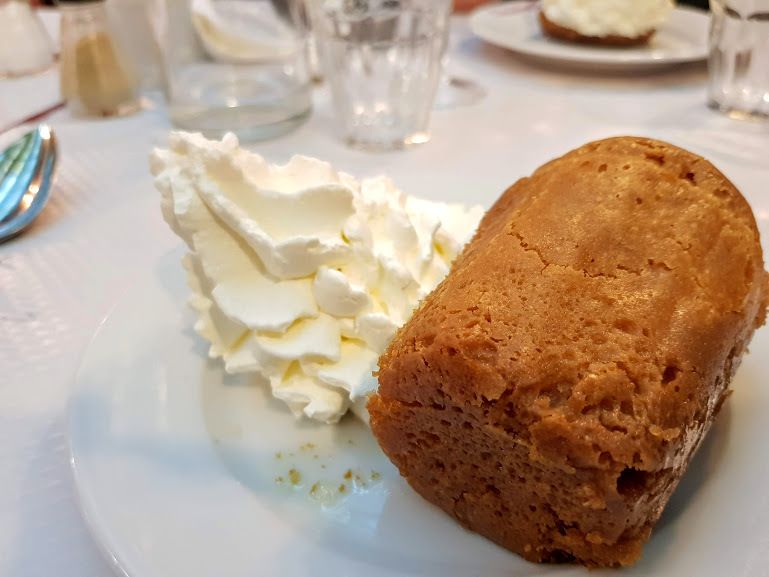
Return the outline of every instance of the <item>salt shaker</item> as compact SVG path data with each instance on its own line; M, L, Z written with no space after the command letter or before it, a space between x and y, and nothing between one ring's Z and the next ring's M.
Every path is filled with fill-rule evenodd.
M0 0L0 64L0 78L20 76L42 71L54 63L54 54L51 40L37 15L32 9L28 0Z
M73 114L81 116L117 116L133 113L139 108L137 77L109 31L104 0L61 0L61 63L60 67L62 95Z

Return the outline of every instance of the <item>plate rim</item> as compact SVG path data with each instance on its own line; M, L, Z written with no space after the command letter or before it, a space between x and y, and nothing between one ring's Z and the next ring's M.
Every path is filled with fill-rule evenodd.
M78 356L77 368L72 377L70 390L65 409L66 413L66 445L70 477L73 488L73 494L79 514L95 547L112 572L122 577L136 577L140 574L119 553L119 548L105 529L105 525L97 521L99 515L93 499L83 490L84 478L79 465L80 460L75 453L73 438L74 423L77 412L75 408L77 393L81 390L87 357L116 310L125 299L132 288L138 285L136 277L121 292L97 324L91 336L83 346Z

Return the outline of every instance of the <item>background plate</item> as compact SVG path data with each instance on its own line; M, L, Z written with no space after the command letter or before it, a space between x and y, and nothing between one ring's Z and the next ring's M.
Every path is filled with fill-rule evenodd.
M612 47L579 45L551 39L543 34L538 21L539 2L530 2L524 6L517 2L508 4L496 4L478 9L471 17L470 24L473 33L488 42L520 54L553 64L628 71L662 67L707 59L708 32L710 19L708 13L690 8L675 8L665 25L660 28L647 45L636 47Z

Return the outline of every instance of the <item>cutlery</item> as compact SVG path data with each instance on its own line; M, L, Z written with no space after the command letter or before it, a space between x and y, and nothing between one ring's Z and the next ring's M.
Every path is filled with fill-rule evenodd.
M20 233L40 214L48 199L57 158L56 140L52 129L47 125L43 124L21 138L0 154L0 243Z

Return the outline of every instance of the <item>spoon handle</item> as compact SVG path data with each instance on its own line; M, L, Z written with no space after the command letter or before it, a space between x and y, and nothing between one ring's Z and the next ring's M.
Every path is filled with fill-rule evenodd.
M57 149L56 140L53 132L48 126L42 125L36 130L41 141L39 160L31 177L29 186L22 196L19 202L14 208L13 214L4 221L0 221L0 243L15 236L25 229L39 214L45 206L49 197L57 160Z
M38 129L27 134L5 152L0 160L0 223L15 211L17 206L28 189L36 172L40 159L42 144L42 139Z

